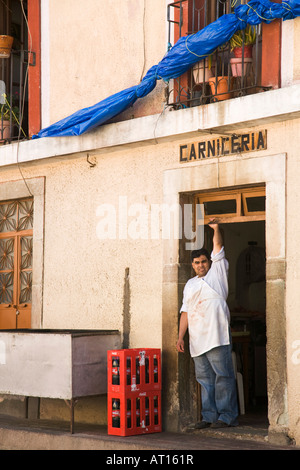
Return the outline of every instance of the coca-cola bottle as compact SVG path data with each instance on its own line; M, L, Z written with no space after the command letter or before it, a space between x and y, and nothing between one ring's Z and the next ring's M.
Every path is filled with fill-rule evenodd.
M147 397L145 397L145 425L148 426L149 426L150 422L149 409L149 398Z
M126 370L127 381L127 385L131 385L131 361L130 357L127 357L126 364L127 369Z
M120 383L120 361L118 357L113 357L112 360L112 384L115 385L119 385Z
M140 425L140 398L136 398L136 426L139 427Z
M156 356L154 356L154 372L153 370L154 376L154 383L158 383L158 360Z
M140 364L139 357L137 357L136 360L136 384L140 384Z
M145 383L149 384L149 359L147 356L145 359Z
M131 428L131 399L127 399L127 428Z
M113 399L112 404L112 427L119 428L120 428L120 400L118 399Z
M159 421L158 414L158 397L156 396L154 396L154 424L157 425Z

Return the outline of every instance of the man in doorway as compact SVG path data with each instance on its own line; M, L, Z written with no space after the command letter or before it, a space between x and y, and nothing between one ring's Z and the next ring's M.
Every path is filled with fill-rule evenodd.
M184 337L188 328L189 334L190 352L195 364L195 373L197 381L201 384L202 420L194 426L198 429L236 426L238 413L236 385L231 352L230 315L226 300L228 295L228 262L225 258L225 252L218 222L215 218L208 224L214 230L213 241L213 250L211 260L206 249L202 248L191 252L192 267L197 275L185 284L179 329L179 335L176 347L179 352L184 353Z

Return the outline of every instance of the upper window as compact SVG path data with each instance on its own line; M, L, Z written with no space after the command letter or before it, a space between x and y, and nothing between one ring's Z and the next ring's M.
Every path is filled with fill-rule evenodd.
M194 67L177 79L173 80L169 88L168 105L176 109L206 104L216 101L220 101L248 94L252 94L267 88L262 86L261 74L262 42L262 25L248 26L243 32L238 32L229 42L225 43L215 51L208 58L199 60ZM181 36L194 34L219 18L224 14L233 13L236 7L248 1L244 0L180 0L168 4L169 46L173 45Z
M16 140L26 139L36 130L35 125L39 126L40 105L39 101L40 85L37 75L39 61L39 50L35 47L39 42L39 23L37 28L36 23L39 19L40 0L23 1L15 0L0 0L0 7L0 131L0 143L9 143ZM30 112L34 106L34 114ZM7 44L7 37L11 40ZM34 22L30 21L33 17Z
M241 221L265 220L265 187L257 187L255 188L249 188L241 190L235 190L218 192L202 193L195 195L195 204L199 204L203 205L203 211L202 215L204 219L204 223L208 223L210 219L216 217L221 219L223 223L235 221Z
M265 213L265 190L263 189L255 189L257 190L252 190L248 192L243 192L242 195L243 201L242 199L243 205L244 215L248 216L255 215L264 215Z

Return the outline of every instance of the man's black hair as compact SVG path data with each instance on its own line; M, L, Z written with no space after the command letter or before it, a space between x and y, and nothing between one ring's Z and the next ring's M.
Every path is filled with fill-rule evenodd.
M210 261L210 256L208 252L205 248L200 248L202 249L193 250L191 253L191 260L193 263L194 258L198 258L203 255Z

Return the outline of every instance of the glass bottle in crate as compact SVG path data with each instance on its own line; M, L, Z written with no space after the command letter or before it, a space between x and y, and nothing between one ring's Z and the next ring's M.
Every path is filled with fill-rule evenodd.
M147 356L145 359L145 383L149 384L149 359Z
M113 357L112 360L112 384L115 385L119 385L120 383L120 361L118 357Z
M120 400L118 399L113 399L112 404L112 427L119 428L120 428Z
M145 425L148 426L149 426L150 422L149 409L149 398L147 397L145 397Z
M140 384L140 364L139 357L137 357L136 360L136 384Z
M139 427L140 427L140 398L136 398L136 426Z
M158 413L158 397L156 396L154 396L154 423L156 426L159 422Z
M131 399L127 399L127 428L131 428Z
M127 385L130 385L131 383L131 361L130 357L127 357L126 364L126 373L127 381Z
M154 363L154 371L153 369L154 377L154 383L158 383L158 360L156 356L156 354L153 359Z

